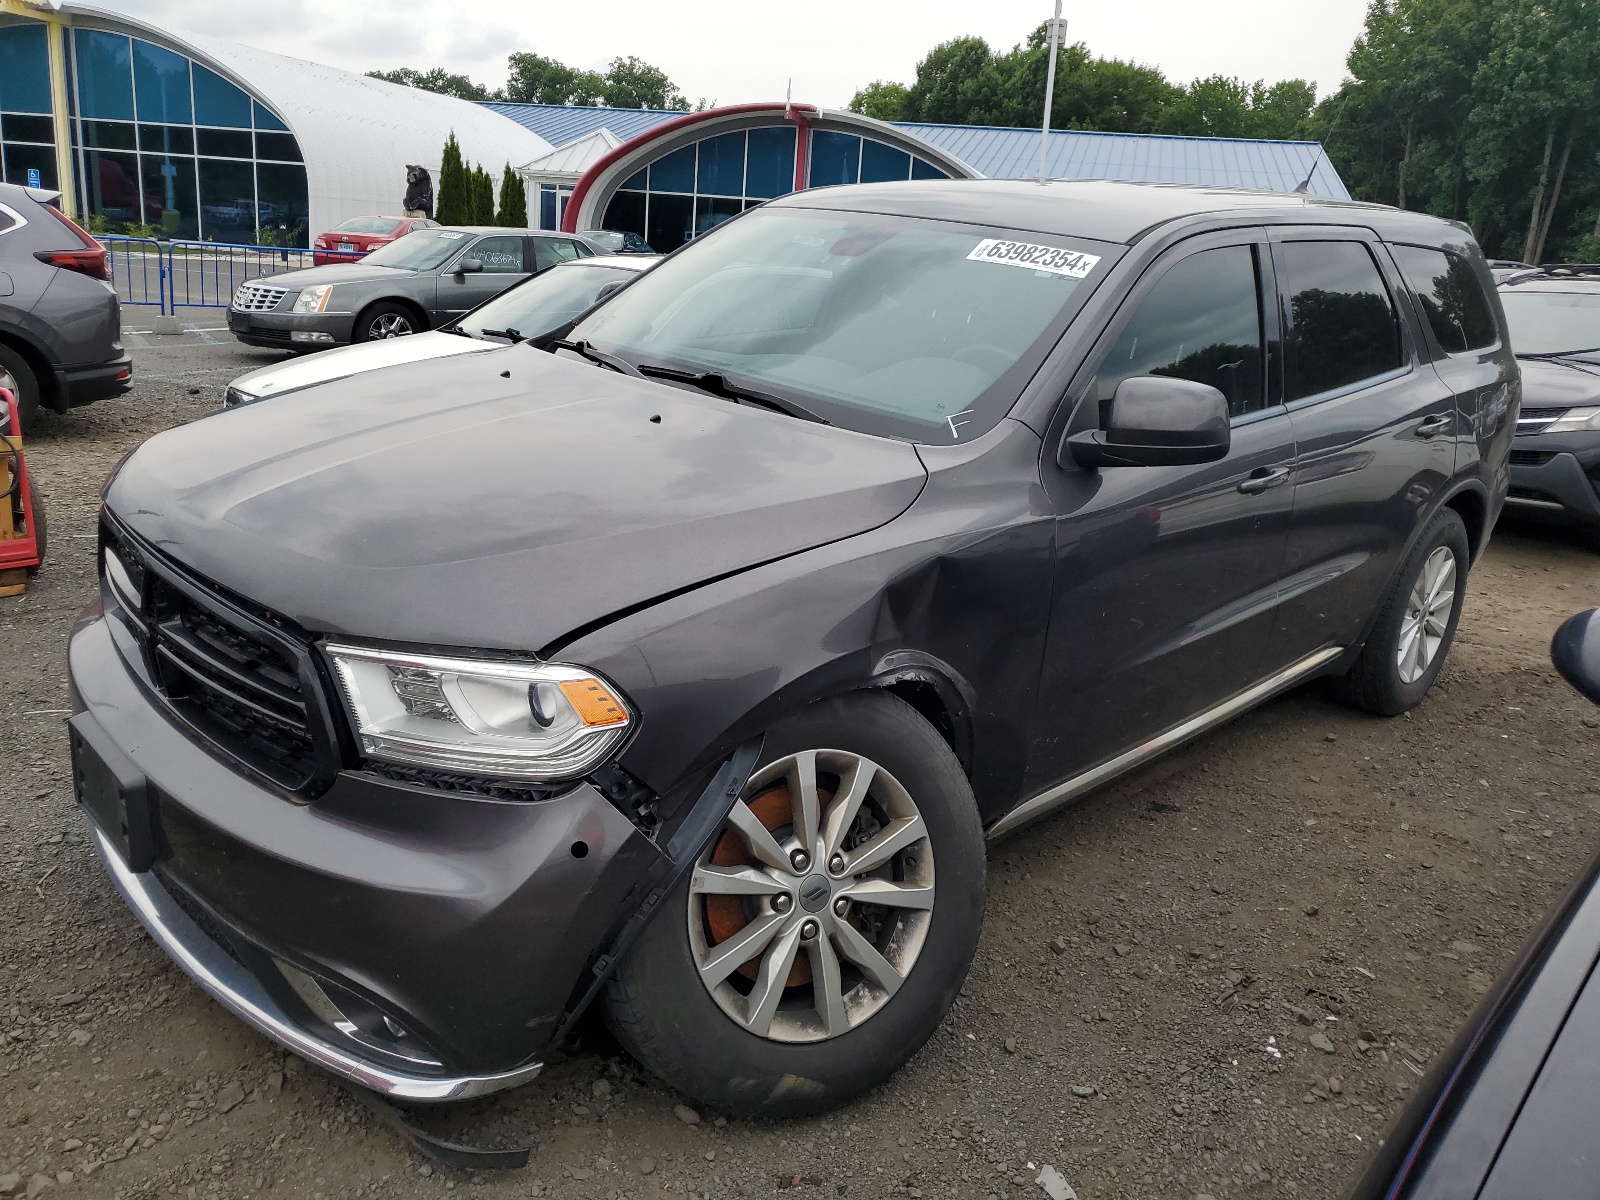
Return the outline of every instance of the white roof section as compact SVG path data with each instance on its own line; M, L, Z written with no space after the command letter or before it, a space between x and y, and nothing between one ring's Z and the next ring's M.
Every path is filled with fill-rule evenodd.
M447 136L454 131L466 162L486 167L498 186L503 167L544 156L553 148L549 142L521 125L477 104L266 51L223 39L161 28L123 14L88 5L66 4L64 10L185 53L217 71L274 110L296 136L307 168L311 237L357 215L401 212L406 188L406 165L417 164L428 168L437 190L442 152Z
M602 127L557 148L519 167L517 172L527 178L548 178L555 177L576 179L595 162L621 144L623 140L606 127Z

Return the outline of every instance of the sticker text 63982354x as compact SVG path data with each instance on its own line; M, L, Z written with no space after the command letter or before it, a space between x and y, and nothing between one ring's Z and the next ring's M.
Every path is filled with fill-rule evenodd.
M966 257L970 260L1042 271L1074 279L1084 279L1099 261L1099 256L1065 248L990 238L981 240Z

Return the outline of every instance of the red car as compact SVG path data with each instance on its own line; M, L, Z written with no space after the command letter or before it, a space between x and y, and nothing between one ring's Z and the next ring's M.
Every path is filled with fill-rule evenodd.
M430 219L417 217L362 216L349 219L315 239L313 261L316 266L352 261L415 230L438 227L438 223ZM331 251L324 255L315 251Z

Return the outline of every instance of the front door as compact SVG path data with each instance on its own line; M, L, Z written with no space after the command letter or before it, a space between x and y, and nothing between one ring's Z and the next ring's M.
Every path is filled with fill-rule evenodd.
M526 277L532 271L526 264L525 239L518 234L484 236L472 244L438 280L439 306L443 310L440 324L450 323ZM468 259L476 259L481 265L481 270L469 272L461 271L461 264Z
M1169 253L1146 271L1091 357L1088 382L1075 381L1070 431L1095 427L1121 380L1140 374L1184 378L1215 386L1227 397L1232 418L1230 454L1219 462L1197 466L1101 468L1098 472L1057 465L1052 442L1043 472L1057 516L1055 580L1028 788L1036 793L1139 744L1255 683L1274 622L1274 603L1290 514L1294 436L1269 368L1277 329L1261 297L1271 294L1270 259L1262 233L1235 231L1194 240Z
M1294 514L1284 566L1284 591L1273 657L1287 663L1326 647L1346 647L1358 643L1398 569L1400 558L1453 474L1458 420L1454 395L1418 354L1420 334L1410 304L1396 303L1404 293L1392 262L1374 237L1357 230L1296 229L1273 234L1273 246L1285 325L1285 396L1299 449L1294 488Z

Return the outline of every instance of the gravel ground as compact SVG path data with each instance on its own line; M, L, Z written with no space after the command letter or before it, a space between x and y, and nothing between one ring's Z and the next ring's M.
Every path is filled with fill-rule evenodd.
M210 336L132 337L138 385L133 395L38 423L29 454L51 512L51 559L25 599L0 600L0 1130L0 1194L121 1197L437 1197L467 1187L492 1196L714 1199L789 1191L804 1197L1037 1197L1047 1164L1084 1197L1337 1197L1427 1066L1584 860L1600 834L1593 713L1549 670L1546 646L1558 621L1600 596L1600 556L1580 537L1503 527L1471 581L1462 632L1440 685L1413 715L1385 722L1336 706L1313 687L1286 697L997 848L992 864L987 925L965 994L931 1043L883 1089L831 1116L781 1126L690 1109L635 1068L595 1024L538 1081L508 1096L421 1118L437 1133L484 1145L536 1144L529 1168L480 1176L432 1166L335 1083L285 1056L206 998L149 942L96 865L72 800L63 721L65 637L94 586L94 520L100 482L123 453L151 433L210 411L229 378L277 357Z

